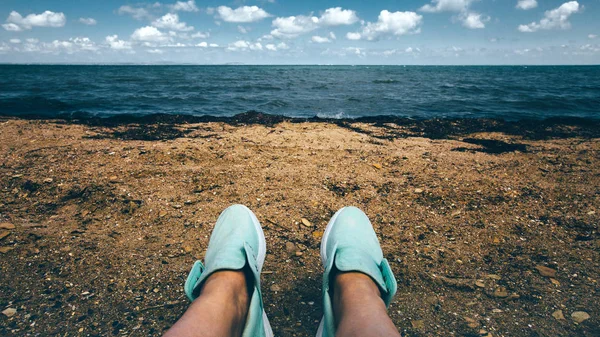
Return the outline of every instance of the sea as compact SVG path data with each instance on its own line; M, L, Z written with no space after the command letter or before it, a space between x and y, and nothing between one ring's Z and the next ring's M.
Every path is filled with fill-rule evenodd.
M139 65L0 65L0 115L53 117L76 114L85 116L106 117L126 114L141 115L166 114L227 117L250 111L293 117L352 118L388 115L419 119L442 118L495 118L507 120L536 119L563 117L600 118L600 66L266 66L232 65L213 66Z

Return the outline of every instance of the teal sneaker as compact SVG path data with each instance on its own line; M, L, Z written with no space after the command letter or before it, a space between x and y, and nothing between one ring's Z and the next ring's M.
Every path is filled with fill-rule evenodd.
M355 207L346 207L339 210L332 218L328 224L324 233L321 244L321 259L324 266L323 283L323 306L324 314L317 333L317 337L334 337L336 330L330 290L332 285L330 277L333 269L344 272L356 271L368 275L379 287L385 304L388 308L397 290L397 283L388 263L384 257L378 239L368 218L361 210Z
M188 298L192 301L198 297L203 283L210 275L219 270L240 270L248 266L254 277L254 290L252 294L246 323L242 337L272 337L273 333L269 322L264 311L260 283L260 276L266 254L266 243L263 231L259 222L254 213L245 206L241 205L232 205L222 212L218 219L211 235L205 258L205 266L200 261L196 261L185 283L185 292Z

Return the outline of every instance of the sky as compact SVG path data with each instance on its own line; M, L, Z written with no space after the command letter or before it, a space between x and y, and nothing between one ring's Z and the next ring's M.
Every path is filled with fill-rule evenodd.
M153 64L331 64L463 65L544 64L600 64L600 0L384 0L380 1L284 0L197 0L149 2L118 0L1 0L0 5L0 63L28 63L107 64L120 63Z

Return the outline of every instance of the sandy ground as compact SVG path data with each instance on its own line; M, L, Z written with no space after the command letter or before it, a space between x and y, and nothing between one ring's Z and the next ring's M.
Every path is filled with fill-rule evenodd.
M101 125L0 118L0 311L0 336L158 336L178 319L188 304L183 292L183 282L194 260L203 258L213 224L221 211L233 202L250 206L264 227L269 249L261 281L267 311L277 336L312 336L316 331L321 311L319 244L326 223L336 210L347 205L357 205L369 215L399 283L398 295L390 308L391 317L404 336L600 336L599 277L600 265L600 142L598 125L542 125L536 133L516 132L516 125L497 132L488 121L445 122L446 133L434 120L422 129L409 123L348 123L303 122L259 123L207 122L190 124Z

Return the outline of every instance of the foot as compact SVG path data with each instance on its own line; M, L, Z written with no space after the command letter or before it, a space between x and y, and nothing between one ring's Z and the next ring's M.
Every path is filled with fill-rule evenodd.
M323 336L334 337L336 332L336 322L334 314L332 295L336 275L351 272L358 273L368 277L374 286L379 290L384 307L388 307L396 292L397 283L387 261L383 257L379 242L368 217L359 209L355 207L346 207L338 211L332 218L326 228L321 244L321 258L325 269L323 279L324 316L317 336Z
M214 284L213 277L220 277L219 273L226 271L236 271L243 276L246 270L245 284L251 286L247 292L249 296L249 304L242 336L272 336L271 328L264 312L260 284L260 276L266 253L266 244L263 231L255 215L247 207L240 205L233 205L222 212L212 232L205 258L205 265L198 261L194 264L185 285L185 293L193 302L200 294L205 292L209 284Z

